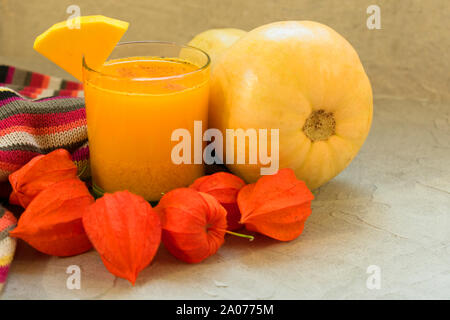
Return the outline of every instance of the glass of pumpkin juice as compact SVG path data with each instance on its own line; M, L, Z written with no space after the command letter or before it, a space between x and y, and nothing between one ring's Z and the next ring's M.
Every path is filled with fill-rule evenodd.
M175 164L171 159L172 149L180 141L172 141L172 133L177 129L187 129L194 138L194 121L202 121L202 129L207 129L209 78L209 68L210 60L207 54L199 49L191 47L162 42L128 42L118 44L104 64L94 70L89 65L89 57L83 57L83 75L90 156L91 172L94 184L106 192L125 190L141 195L149 201L157 201L165 193L175 188L187 186L204 174L203 165L190 163ZM190 143L192 156L194 143Z

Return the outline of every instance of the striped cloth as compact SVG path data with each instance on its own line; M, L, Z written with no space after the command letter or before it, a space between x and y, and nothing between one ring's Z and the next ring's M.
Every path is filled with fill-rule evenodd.
M72 158L79 168L85 167L88 163L89 153L87 142L87 135L83 93L81 84L60 79L7 66L0 66L0 183L6 184L9 174L18 169L34 157L40 154L44 154L59 148L65 148L72 154ZM4 284L15 249L16 241L8 236L9 232L15 225L16 221L13 215L0 206L0 292Z
M13 229L16 225L17 221L13 214L2 207L0 207L0 292L2 291L4 284L6 280L13 257L16 245L16 239L12 238L8 236L9 231Z
M28 72L11 67L0 66L0 86L0 102L0 181L6 181L9 174L19 168L37 155L47 153L58 148L64 148L71 152L74 161L80 167L87 165L89 155L88 150L85 111L81 84L62 80L36 73ZM53 97L43 98L44 95Z
M60 96L83 97L82 84L75 82L63 80L59 78L45 75L39 73L31 72L9 66L0 65L0 86L7 86L22 95L33 99L54 96Z

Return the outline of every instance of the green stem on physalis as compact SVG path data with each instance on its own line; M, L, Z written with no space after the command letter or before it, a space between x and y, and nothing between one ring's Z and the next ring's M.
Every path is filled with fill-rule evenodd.
M94 194L95 198L99 198L103 196L105 193L106 192L94 183L92 183L92 191Z
M222 231L226 232L225 233L239 237L246 238L250 240L248 241L252 241L254 240L254 236L249 235L245 234L238 233L227 230L220 230Z
M77 177L81 179L81 178L87 169L88 165L86 165L82 167L80 171L77 175Z

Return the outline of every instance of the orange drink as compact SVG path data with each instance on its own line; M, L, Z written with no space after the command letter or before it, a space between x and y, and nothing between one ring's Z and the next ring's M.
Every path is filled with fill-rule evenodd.
M126 190L138 194L151 201L159 200L163 194L175 188L187 186L204 173L202 164L187 163L177 164L173 162L171 156L173 147L179 142L171 140L174 130L182 128L187 129L194 137L194 121L202 121L202 128L207 129L209 79L209 57L203 52L195 48L179 46L171 43L148 42L120 43L113 52L109 60L96 70L89 68L89 56L83 59L83 73L92 179L95 184L107 192ZM192 156L194 144L192 142Z

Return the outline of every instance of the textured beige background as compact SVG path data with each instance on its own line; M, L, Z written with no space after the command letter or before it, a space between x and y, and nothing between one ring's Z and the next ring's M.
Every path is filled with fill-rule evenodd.
M0 63L12 63L38 71L59 75L63 73L31 49L34 38L54 22L65 19L67 4L79 3L83 14L102 14L133 22L124 40L158 39L185 42L198 32L208 28L229 26L250 29L264 23L277 20L302 19L316 20L330 25L347 38L357 49L373 84L375 96L373 125L367 141L354 161L337 177L314 192L313 211L301 236L293 242L280 243L259 235L252 243L230 236L217 254L196 265L189 265L177 260L162 246L152 264L141 273L135 287L107 272L95 251L69 258L61 259L40 254L21 240L1 299L90 299L187 299L319 299L450 299L450 135L449 74L450 49L448 1L392 0L386 1L344 0L328 1L306 0L276 0L132 1L0 0ZM366 7L373 2L381 6L382 30L368 30L366 26ZM68 290L66 268L71 265L81 266L81 290ZM366 285L369 265L380 266L381 286L380 290L369 290Z
M450 10L447 0L403 0L399 1L379 0L227 0L154 0L150 1L134 0L29 0L24 1L12 0L0 0L0 52L1 62L8 62L34 70L69 77L32 49L34 38L52 24L67 18L66 8L71 4L80 5L82 15L101 14L132 22L123 40L167 40L181 42L186 42L197 33L214 27L235 27L249 30L263 24L280 20L315 20L331 26L348 39L357 50L372 82L375 94L402 95L433 99L448 98L450 82L449 74L450 54ZM372 3L381 7L382 30L369 30L366 26L367 13L366 8Z

